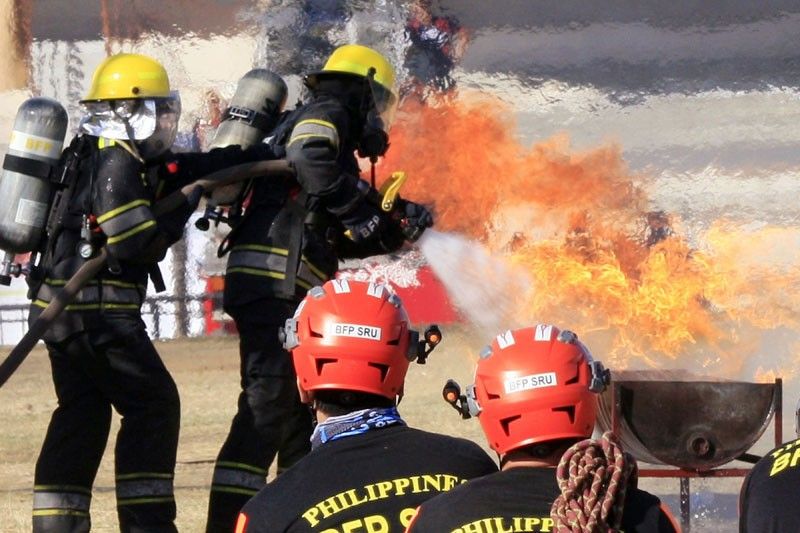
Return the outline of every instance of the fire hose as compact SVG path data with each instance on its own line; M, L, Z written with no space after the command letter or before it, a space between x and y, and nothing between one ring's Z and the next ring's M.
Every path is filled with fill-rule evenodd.
M0 364L0 388L4 385L29 354L53 322L75 297L82 287L97 275L106 264L108 257L107 249L103 247L96 256L86 261L58 292L32 324L20 341ZM202 187L205 191L257 177L293 176L293 170L286 160L272 160L252 163L245 163L217 171L191 183L165 197L154 205L152 210L155 217L174 210L182 205L197 186Z

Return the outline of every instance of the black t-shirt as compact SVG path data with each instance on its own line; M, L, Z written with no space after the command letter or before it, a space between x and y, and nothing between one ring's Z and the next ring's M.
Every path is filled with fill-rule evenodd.
M773 450L764 456L753 468L744 481L740 495L740 533L797 533L800 529L800 509L798 505L800 498L800 438Z
M424 503L407 531L415 533L483 533L540 532L553 531L553 522L550 516L551 506L560 493L556 480L554 469L542 468L517 467L492 474L470 482ZM675 529L667 515L661 510L658 498L642 490L629 488L626 495L622 529L626 532L655 532L674 533Z
M237 532L256 533L308 532L329 533L348 531L402 532L421 503L437 494L451 489L470 479L497 471L496 463L474 442L400 426L386 428L328 442L317 448L263 489L243 507Z

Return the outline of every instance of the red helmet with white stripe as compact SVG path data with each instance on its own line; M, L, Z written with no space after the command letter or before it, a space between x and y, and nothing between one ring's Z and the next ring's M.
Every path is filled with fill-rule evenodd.
M417 332L410 330L408 317L400 299L383 285L342 279L328 281L322 286L311 289L296 311L294 317L288 320L284 329L285 340L284 347L291 351L298 379L303 389L309 391L326 389L359 391L378 395L393 399L402 393L404 381L410 361L417 359L419 342Z
M574 333L548 325L530 327L506 332L497 336L491 345L483 350L477 365L474 384L467 393L473 415L477 414L490 446L501 454L529 445L558 439L575 438L581 439L591 436L596 418L596 392L602 391L608 379L608 374L599 362L593 361L591 355Z

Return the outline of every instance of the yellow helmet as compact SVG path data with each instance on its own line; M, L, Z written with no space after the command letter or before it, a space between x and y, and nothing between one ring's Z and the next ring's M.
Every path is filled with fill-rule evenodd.
M309 83L313 87L318 76L326 74L346 74L367 77L371 67L375 69L374 81L395 97L395 71L389 61L381 54L375 50L362 45L351 44L338 47L331 55L321 71L309 76Z
M165 69L159 62L147 56L136 54L118 54L106 58L95 70L89 92L81 102L120 99L138 99L166 97L170 97L170 86L168 77Z

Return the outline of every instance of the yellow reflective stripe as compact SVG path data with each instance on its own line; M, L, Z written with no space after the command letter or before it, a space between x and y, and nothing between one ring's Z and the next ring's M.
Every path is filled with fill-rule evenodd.
M320 125L331 128L335 131L336 129L334 124L330 122L319 119L306 119L296 123L295 127L305 124L315 124Z
M175 475L167 473L139 472L141 473L120 474L114 478L119 481L125 480L146 479L173 479Z
M111 210L97 217L97 223L99 224L104 222L116 216L136 207L141 206L150 206L151 204L150 200L138 199Z
M272 271L261 270L245 267L235 267L227 269L226 273L240 273L282 280L285 280L285 275L286 274ZM305 289L311 289L313 285L298 278L296 278L295 284Z
M89 517L89 512L85 511L62 509L39 509L37 510L33 510L32 515L33 517L42 516L57 516L61 515L72 516Z
M215 466L220 467L232 468L252 472L261 475L266 475L268 470L258 467L242 463L227 461L217 461Z
M241 250L246 251L254 251L261 252L272 253L277 255L288 256L288 249L278 248L264 245L250 244L248 245L238 245L233 247L230 251L237 251Z
M301 259L311 272L319 278L323 280L328 280L328 275L323 272L311 263L308 258L303 255Z
M101 305L101 309L130 309L134 310L140 308L140 304L133 304L111 303L105 303Z
M84 494L91 495L91 489L82 486L68 485L34 485L33 490L42 492L47 491L79 492Z
M98 140L98 147L101 149L108 147L114 146L116 144L115 140L102 137L101 136Z
M102 310L109 309L128 309L135 310L140 308L140 304L107 303L99 304L101 303L88 303L86 304L70 304L65 307L66 311ZM50 302L38 299L32 302L32 305L42 308L46 308L50 303Z
M103 279L99 281L105 285L110 285L119 287L123 288L138 289L142 289L146 287L141 284L132 283L109 279Z
M278 272L263 270L245 267L235 267L227 270L228 273L242 273L277 279L285 279L285 274Z
M142 223L127 231L109 238L108 237L107 244L115 244L147 229L156 225L156 220L150 220Z
M211 492L219 492L237 494L249 496L254 496L260 491L255 490L216 485L211 485Z
M153 503L163 503L174 502L174 496L166 496L164 497L149 497L141 498L121 499L117 499L117 506L130 505L135 505Z
M305 139L310 138L321 138L326 140L332 143L330 137L325 135L317 134L301 134L291 138L287 145L287 147L294 143L296 141Z

